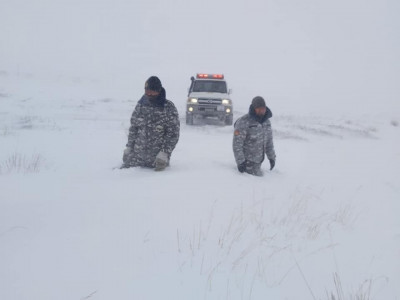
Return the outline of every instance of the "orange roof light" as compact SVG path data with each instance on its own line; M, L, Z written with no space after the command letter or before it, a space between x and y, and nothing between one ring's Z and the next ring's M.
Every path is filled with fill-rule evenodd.
M218 79L223 79L224 78L223 74L213 74L212 77Z
M197 74L197 78L208 78L208 74Z

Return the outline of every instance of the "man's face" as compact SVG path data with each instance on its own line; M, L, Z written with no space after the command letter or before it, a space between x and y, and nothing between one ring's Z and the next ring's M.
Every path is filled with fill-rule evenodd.
M257 116L261 116L260 117L265 115L266 111L266 107L259 107L254 109Z
M160 92L150 90L146 89L145 90L145 94L148 98L150 100L154 100L159 96Z
M146 96L158 96L159 94L159 92L146 89L145 88L145 92Z

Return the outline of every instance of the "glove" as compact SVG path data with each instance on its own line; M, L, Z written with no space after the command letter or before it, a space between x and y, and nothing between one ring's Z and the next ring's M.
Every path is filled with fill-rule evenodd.
M123 159L122 159L124 163L128 160L128 157L131 152L131 148L129 147L128 147L124 150L123 155Z
M270 170L272 170L274 168L275 164L275 160L273 159L269 159L270 165Z
M155 161L155 170L158 171L164 170L168 165L169 163L169 158L168 154L162 151L160 151L157 155Z
M238 165L237 167L239 172L242 173L246 170L246 161L244 161L244 162Z

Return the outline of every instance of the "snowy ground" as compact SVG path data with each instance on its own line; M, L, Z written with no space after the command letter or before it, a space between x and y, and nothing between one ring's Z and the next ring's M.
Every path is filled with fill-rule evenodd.
M318 116L302 114L286 115L272 107L277 164L272 173L264 163L265 177L259 178L237 172L231 147L232 128L214 124L186 126L184 120L184 90L182 99L173 99L181 114L181 137L172 159L171 167L164 172L141 169L118 170L127 135L130 114L140 94L135 94L129 99L105 96L99 91L82 89L83 85L53 81L44 83L33 78L16 78L4 74L0 97L0 300L138 299L400 299L400 182L400 119L388 114ZM235 107L235 119L246 112L248 102Z

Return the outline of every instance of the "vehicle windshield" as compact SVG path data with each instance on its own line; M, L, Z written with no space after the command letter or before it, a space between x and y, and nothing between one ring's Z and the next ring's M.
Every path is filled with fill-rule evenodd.
M227 88L226 83L225 81L207 80L195 80L193 88L193 92L206 92L223 93L227 93Z

